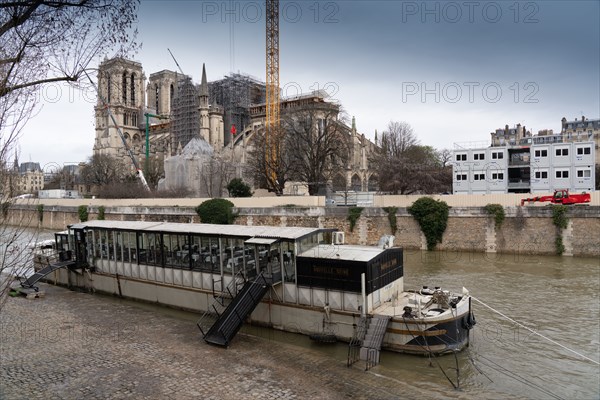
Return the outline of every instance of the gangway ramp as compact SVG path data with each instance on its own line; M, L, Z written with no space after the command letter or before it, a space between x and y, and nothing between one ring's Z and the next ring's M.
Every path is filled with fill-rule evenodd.
M243 324L245 320L252 312L260 302L269 289L270 284L261 273L253 280L247 281L237 295L218 318L205 335L204 339L207 343L227 347L232 339L233 339Z
M25 280L25 281L21 282L21 286L24 288L35 288L35 284L47 275L59 269L75 265L77 263L73 260L69 260L65 261L61 261L54 263L48 265Z

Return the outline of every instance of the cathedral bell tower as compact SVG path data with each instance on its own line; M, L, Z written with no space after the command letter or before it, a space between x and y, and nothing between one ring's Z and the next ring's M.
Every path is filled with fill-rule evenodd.
M145 82L145 77L140 63L122 58L114 58L102 62L99 67L98 78L98 89L100 97L95 108L95 126L96 136L93 150L95 154L104 154L120 158L125 155L125 149L117 130L109 116L105 106L103 100L108 104L117 124L121 129L130 147L142 146L144 139L144 131L142 127L142 122L145 100L144 96Z

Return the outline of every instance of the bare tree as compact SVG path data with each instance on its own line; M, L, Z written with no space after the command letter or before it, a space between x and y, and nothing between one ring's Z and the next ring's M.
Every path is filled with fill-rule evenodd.
M291 163L288 157L289 153L284 151L284 147L279 140L277 146L268 148L264 130L254 132L252 139L252 146L249 152L249 170L256 187L265 188L272 190L278 195L282 195L286 183L290 178L292 167Z
M450 149L444 148L445 149L438 150L438 156L440 161L444 167L448 166L448 165L452 159L452 153Z
M254 182L260 187L274 188L278 195L283 193L286 182L295 180L307 183L310 195L316 195L334 175L335 171L346 167L349 151L349 136L345 130L338 107L330 104L317 106L311 106L286 112L282 117L281 123L282 133L279 137L275 148L268 148L263 131L255 133L249 164L254 175ZM270 164L269 150L275 152L277 162ZM270 177L268 172L273 170L275 177Z
M202 165L202 170L200 174L201 181L205 188L208 197L215 198L221 198L228 183L234 175L234 168L225 160L221 156L213 154L209 160Z
M335 107L321 108L312 107L290 113L285 115L282 121L283 128L285 132L285 145L290 165L291 179L307 183L309 195L318 195L319 189L324 188L335 172L346 167L349 151L349 135L344 131L343 124L338 119L339 110Z
M443 154L437 151L433 147L420 145L417 138L409 124L405 122L390 122L387 131L383 132L381 139L381 145L378 152L372 157L371 162L379 178L379 184L382 191L397 194L426 193L434 193L447 190L447 179L444 166Z
M29 267L31 255L22 249L27 247L27 241L35 240L35 224L28 220L16 220L11 211L15 206L10 181L8 162L17 151L18 139L23 127L36 111L41 86L54 82L64 82L77 83L85 69L97 58L106 55L116 47L121 56L136 48L134 25L137 18L138 1L122 0L26 0L20 1L0 0L0 198L3 211L0 220L0 309L7 292L9 283L14 275L23 275Z
M114 183L122 182L127 177L128 173L127 169L121 160L109 155L103 154L94 154L82 168L81 171L81 177L84 184L99 187Z
M164 156L157 156L149 159L148 162L147 167L144 172L144 176L149 186L152 190L156 190L158 185L159 180L164 177Z
M122 0L27 0L21 1L1 0L0 5L0 39L3 45L0 49L0 97L6 96L14 92L52 82L77 82L85 70L95 58L105 55L116 46L122 55L138 46L134 41L136 34L133 28L137 18L138 1Z

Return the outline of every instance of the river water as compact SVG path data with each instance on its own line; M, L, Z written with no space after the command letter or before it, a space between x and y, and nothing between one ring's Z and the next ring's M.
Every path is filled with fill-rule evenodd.
M485 399L525 398L540 399L600 399L600 366L561 347L562 345L598 362L600 358L600 260L596 258L582 258L512 254L495 254L444 252L426 252L405 250L405 289L419 288L423 285L436 286L456 291L466 287L474 298L558 343L553 343L508 320L477 302L472 301L477 323L472 332L470 347L455 356L447 355L430 360L426 357L383 352L380 364L368 372L411 384L427 391L434 398L455 397ZM321 345L312 343L306 336L273 331L269 329L245 326L242 332L272 340L309 348L322 352L323 356L339 359L341 369L347 359L347 344ZM158 312L194 321L199 315L136 303L141 307L149 307ZM455 389L442 372L442 368L453 383L457 384L456 365L458 365L459 389ZM51 232L43 232L38 239L52 238Z
M463 286L477 299L539 333L595 361L600 361L600 260L593 258L581 258L546 256L531 256L515 254L489 255L478 253L456 253L405 251L405 289L429 285L460 291ZM447 355L430 360L426 357L384 352L381 357L381 363L370 371L392 379L409 382L428 391L432 398L444 398L448 396L484 399L528 398L537 399L600 399L600 367L504 318L473 300L477 323L472 333L470 347L455 356ZM340 343L332 346L314 344L304 337L250 327L245 327L244 332L313 348L345 362L347 355L347 345ZM441 367L456 386L456 368L458 363L460 389L456 391L442 372Z

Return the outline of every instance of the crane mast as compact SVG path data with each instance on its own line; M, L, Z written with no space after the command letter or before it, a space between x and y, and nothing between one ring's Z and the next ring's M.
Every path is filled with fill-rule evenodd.
M279 74L279 0L266 0L266 109L265 132L265 163L267 182L269 187L279 194L281 190L277 180L277 175L279 168L280 142L281 142L280 117Z

